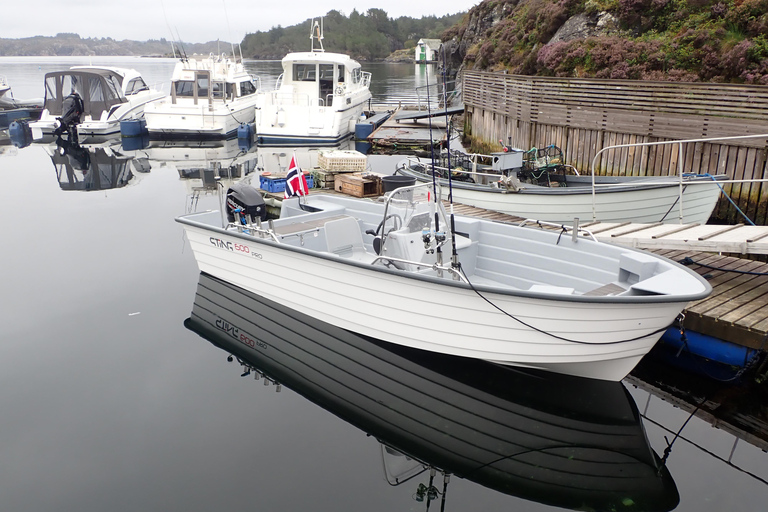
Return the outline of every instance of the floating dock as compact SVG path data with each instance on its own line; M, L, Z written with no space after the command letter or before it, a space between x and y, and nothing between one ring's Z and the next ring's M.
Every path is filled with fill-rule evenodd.
M432 112L402 109L398 109L380 126L367 137L367 141L371 144L373 153L380 153L395 152L402 154L419 151L427 151L433 147L441 147L445 144L447 131L446 127L445 112Z

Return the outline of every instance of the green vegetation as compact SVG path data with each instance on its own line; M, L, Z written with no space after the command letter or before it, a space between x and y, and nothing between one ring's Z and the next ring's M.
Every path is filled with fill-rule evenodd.
M456 36L460 41L464 34L475 33L474 40L463 41L465 48L464 65L473 69L503 70L517 74L647 80L672 80L751 83L768 85L768 0L494 0L484 2L473 8L459 26L444 34L444 38ZM615 22L616 28L597 30L598 34L550 43L550 39L571 16L581 14L596 19L607 14ZM493 11L505 13L502 20L494 24L484 25L477 20L487 19Z
M354 9L348 17L336 10L329 11L323 18L324 36L323 45L326 50L348 54L359 60L379 60L387 57L396 50L414 47L420 38L439 38L442 33L461 20L463 13L439 17L427 16L417 19L408 17L390 18L383 9L370 9L363 14ZM265 32L258 32L246 35L242 43L243 52L246 56L262 59L277 59L292 51L310 51L309 33L312 19L290 27L277 27Z

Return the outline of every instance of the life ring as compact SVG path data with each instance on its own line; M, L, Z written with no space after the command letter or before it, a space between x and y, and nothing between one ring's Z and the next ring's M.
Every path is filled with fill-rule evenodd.
M344 86L342 85L338 85L335 92L336 92L337 95L343 95L345 90Z

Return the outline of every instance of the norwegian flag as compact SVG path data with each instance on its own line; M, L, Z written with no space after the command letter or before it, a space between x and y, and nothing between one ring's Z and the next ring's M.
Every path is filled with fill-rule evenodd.
M286 199L296 195L301 196L308 195L308 185L305 176L297 164L295 152L291 160L286 178L286 184L284 196Z

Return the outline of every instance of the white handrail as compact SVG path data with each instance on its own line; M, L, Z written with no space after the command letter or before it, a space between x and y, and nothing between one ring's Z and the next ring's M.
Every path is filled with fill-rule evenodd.
M679 222L683 224L683 157L682 144L687 143L707 142L729 140L756 138L764 138L768 139L768 134L761 134L759 135L750 135L707 138L670 141L663 141L640 143L624 144L608 146L599 150L595 155L592 161L591 167L592 183L592 199L593 221L596 221L596 200L595 177L595 163L598 157L602 152L607 150L628 147L653 146L658 145L679 144L678 170L679 168ZM756 180L746 180L750 182Z

